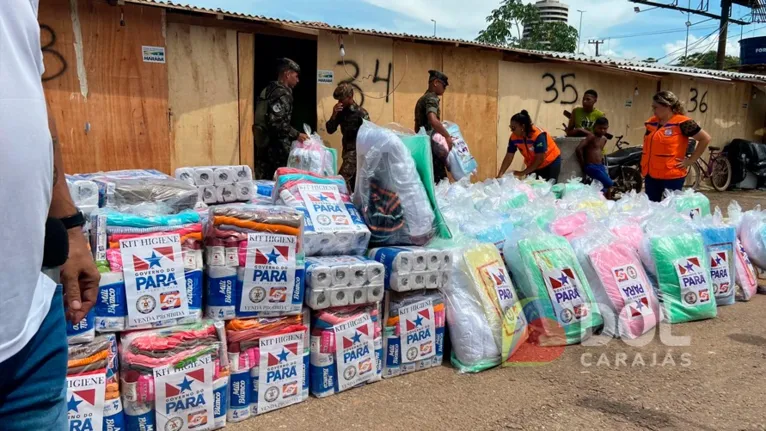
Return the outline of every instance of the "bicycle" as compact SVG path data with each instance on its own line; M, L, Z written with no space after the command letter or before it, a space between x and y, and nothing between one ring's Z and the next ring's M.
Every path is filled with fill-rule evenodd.
M714 189L720 192L726 191L731 184L732 176L732 167L725 152L720 147L710 146L708 148L710 153L708 162L701 157L689 168L684 185L684 188L698 189L703 179L709 179ZM696 142L689 144L691 151L687 153L687 158L690 156L696 146Z

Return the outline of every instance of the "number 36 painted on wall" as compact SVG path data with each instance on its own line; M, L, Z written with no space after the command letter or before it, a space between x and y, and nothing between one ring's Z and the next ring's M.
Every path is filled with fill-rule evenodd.
M696 88L691 88L689 92L693 95L689 101L694 105L688 109L688 112L693 113L699 108L699 112L704 113L708 111L708 105L705 100L708 93L706 90L702 95L698 102L699 93Z
M572 100L561 100L560 104L566 105L567 104L573 104L577 102L579 98L579 94L576 88L571 83L567 83L567 78L575 79L575 74L573 73L560 74L561 88L561 94L566 98L567 91L571 89L574 94ZM556 87L557 83L556 77L550 73L546 73L542 75L543 79L549 79L551 82L549 86L545 88L546 92L553 93L550 99L543 101L546 103L553 103L558 101L560 95L559 91Z

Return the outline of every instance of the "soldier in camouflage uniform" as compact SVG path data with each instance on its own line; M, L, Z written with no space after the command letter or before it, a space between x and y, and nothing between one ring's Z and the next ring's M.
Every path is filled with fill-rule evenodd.
M355 188L356 170L357 163L356 156L356 140L359 129L363 123L363 120L369 120L369 116L366 110L358 105L354 100L354 94L353 87L348 83L341 83L335 90L333 96L338 102L334 107L332 116L326 123L326 129L328 133L334 134L339 125L343 136L342 139L342 164L340 170L340 174L346 181L349 193Z
M418 101L415 108L415 132L419 131L422 126L431 137L435 133L441 134L445 139L448 145L446 150L432 140L431 143L433 158L434 178L435 183L447 178L446 166L448 151L452 149L453 142L451 137L441 122L440 113L440 101L439 97L443 95L448 85L448 77L440 71L429 70L429 79L428 90Z
M278 59L277 74L277 80L270 83L265 87L258 97L256 103L254 124L255 152L255 178L272 180L276 169L280 167L286 166L292 142L297 139L302 142L309 138L306 134L298 132L291 124L293 105L292 89L298 84L300 69L298 64L287 58Z

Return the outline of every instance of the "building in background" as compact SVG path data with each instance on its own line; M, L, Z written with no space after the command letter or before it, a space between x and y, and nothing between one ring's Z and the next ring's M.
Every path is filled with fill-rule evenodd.
M539 12L540 16L542 22L559 22L568 23L569 5L558 0L541 0L534 3ZM529 25L525 25L523 37L528 37L534 24L534 23Z

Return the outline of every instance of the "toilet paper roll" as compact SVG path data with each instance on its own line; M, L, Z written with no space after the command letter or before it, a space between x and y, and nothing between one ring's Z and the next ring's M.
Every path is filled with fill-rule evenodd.
M354 305L367 303L368 301L367 287L351 287L346 290L346 294L350 299L350 304L354 304Z
M223 203L232 202L236 201L236 192L235 188L233 184L225 184L221 185L215 185L216 195L216 199L218 203Z
M195 185L194 169L189 167L176 168L174 175L175 175L175 178L185 182L191 185Z
M308 264L306 276L307 286L316 289L327 288L333 284L332 270L328 267L315 264Z
M385 277L385 269L383 265L378 262L373 261L369 261L366 267L366 274L367 282L371 284L383 284Z
M324 290L315 290L311 288L306 288L305 301L308 307L314 310L319 310L327 308L331 306L330 296L328 291Z
M425 249L411 249L412 259L413 262L412 267L413 271L423 271L427 270L427 253Z
M440 287L441 283L441 272L437 270L438 271L430 271L427 273L425 285L426 289L436 289Z
M354 233L354 244L350 254L364 254L367 249L371 237L371 233L367 230L363 231L358 231Z
M402 274L410 273L413 269L413 260L410 251L406 249L398 247L385 247L383 248L379 248L371 249L368 254L370 258L383 264L386 268L387 272Z
M235 183L235 191L236 199L240 201L249 201L255 197L255 191L254 186L252 181L245 181L241 182Z
M412 290L411 279L411 274L392 274L389 282L391 290L399 292L404 292Z
M428 274L427 272L418 272L410 274L410 284L412 289L422 289L426 288L426 282Z
M206 271L207 276L206 287L206 300L205 315L209 318L220 320L225 320L234 319L236 312L236 300L235 295L238 276L237 272L237 268L224 266L209 266Z
M335 287L342 287L349 286L352 280L353 276L352 272L350 267L346 266L339 266L337 267L333 267L331 272L333 280L332 285Z
M328 233L306 232L304 237L307 244L307 248L306 252L307 256L322 255L324 250L331 250L335 244L335 238L333 234Z
M425 251L427 263L427 270L432 271L440 269L442 262L442 251L429 249Z
M253 182L253 176L252 171L250 167L246 165L240 165L233 168L235 172L235 182Z
M216 167L214 171L214 183L216 186L229 184L233 184L237 178L236 174L232 168L227 166L222 166L220 167Z
M383 300L385 292L385 287L381 284L382 285L371 285L367 287L367 302L372 303L379 302Z
M195 167L193 173L194 183L198 186L212 186L215 182L213 169L208 167Z
M204 186L200 187L200 195L199 199L203 201L204 203L209 204L213 204L217 203L217 191L215 186Z
M335 253L343 254L347 254L351 253L355 243L355 238L356 236L354 232L334 232L334 239L333 248Z
M442 271L441 274L441 282L440 286L441 288L448 287L450 286L452 279L451 271Z
M441 252L441 256L442 264L440 265L440 269L451 269L452 267L452 255L450 251L448 250L444 250Z
M345 306L350 304L350 296L347 288L332 288L325 291L330 298L330 302L331 306L335 307L340 306Z
M364 285L368 282L367 273L368 267L366 263L360 260L359 263L355 263L349 266L350 271L349 272L350 278L349 285L353 287L360 287Z

